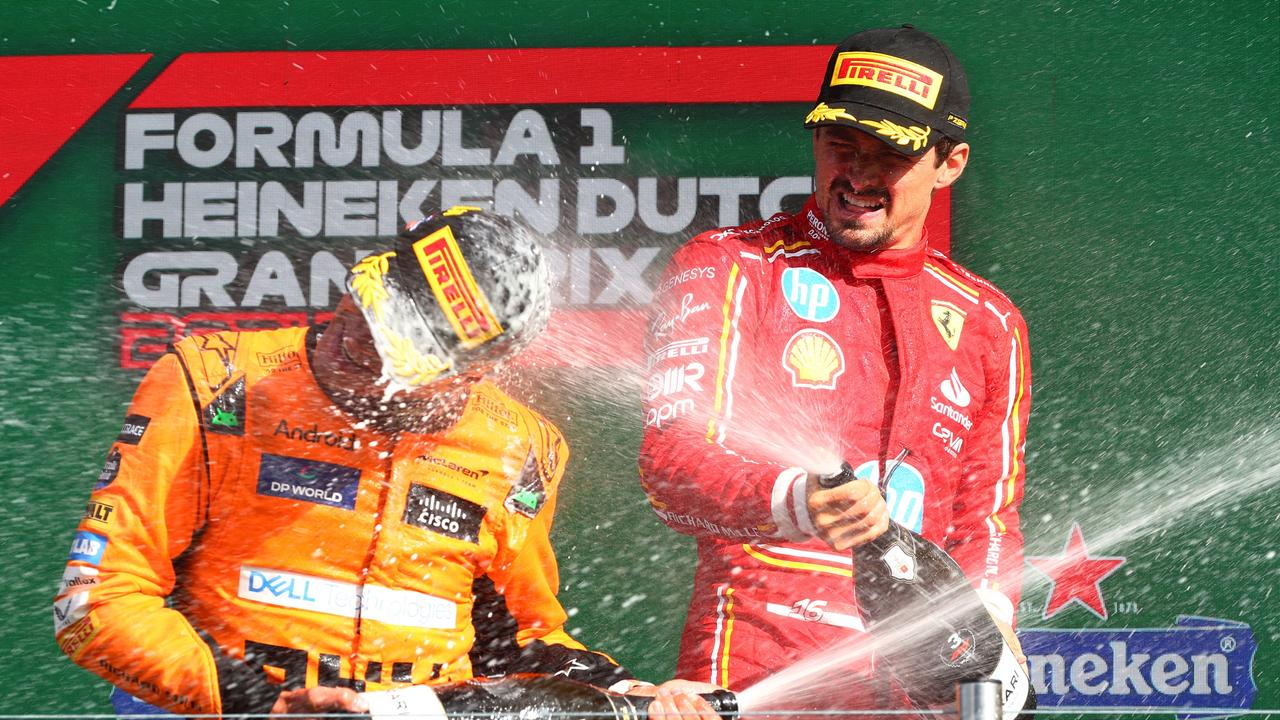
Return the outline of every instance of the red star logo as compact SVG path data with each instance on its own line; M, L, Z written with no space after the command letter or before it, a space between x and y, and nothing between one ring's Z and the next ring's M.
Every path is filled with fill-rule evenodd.
M1073 524L1062 554L1058 556L1028 556L1025 560L1053 583L1043 614L1044 619L1051 618L1073 601L1078 602L1102 619L1108 618L1108 611L1100 587L1100 582L1126 562L1124 557L1089 556L1078 522Z

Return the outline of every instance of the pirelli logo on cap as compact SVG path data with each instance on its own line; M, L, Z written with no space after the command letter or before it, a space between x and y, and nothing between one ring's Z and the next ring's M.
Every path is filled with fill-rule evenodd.
M889 55L869 52L846 52L838 54L830 85L859 85L890 92L909 99L929 109L933 109L942 84L943 76L922 65Z
M465 261L450 227L446 226L413 244L415 254L439 304L464 348L475 347L505 332L479 288Z

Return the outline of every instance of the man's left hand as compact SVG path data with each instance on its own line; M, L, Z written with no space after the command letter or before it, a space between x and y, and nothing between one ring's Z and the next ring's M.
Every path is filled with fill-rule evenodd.
M721 720L719 716L705 698L701 697L701 693L710 693L723 689L710 683L673 679L656 686L645 686L632 689L627 694L654 697L647 714L653 720Z
M357 692L349 688L323 687L311 687L284 691L280 694L271 711L271 715L316 716L337 713L351 713L368 712L368 708Z

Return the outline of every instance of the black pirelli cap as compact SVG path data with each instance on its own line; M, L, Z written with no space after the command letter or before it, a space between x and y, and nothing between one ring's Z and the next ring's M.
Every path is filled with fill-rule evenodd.
M905 155L916 156L923 154L943 135L962 142L968 122L970 99L967 81L961 63L946 46L934 37L909 25L869 30L850 36L835 48L828 63L816 105L805 118L805 127L810 129L825 125L842 125L856 128L873 135Z

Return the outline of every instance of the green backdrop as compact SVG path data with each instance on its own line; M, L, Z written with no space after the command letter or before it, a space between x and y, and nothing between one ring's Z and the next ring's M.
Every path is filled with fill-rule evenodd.
M1280 262L1274 246L1280 231L1275 139L1280 101L1280 4L1274 0L1219 2L919 2L908 6L852 2L446 2L9 0L0 6L0 55L155 54L0 210L0 519L5 589L0 595L0 713L106 712L106 685L63 658L52 638L50 603L77 519L140 373L119 367L117 264L131 248L115 229L121 124L127 104L180 53L197 51L831 44L857 29L908 22L941 36L966 63L975 99L970 128L973 159L953 195L953 255L998 284L1024 311L1032 336L1035 399L1030 427L1024 522L1028 556L1060 555L1072 524L1079 524L1092 556L1123 557L1126 563L1099 583L1107 618L1076 602L1049 618L1042 612L1053 584L1028 565L1021 620L1024 631L1170 631L1179 615L1242 622L1255 644L1256 708L1280 707L1280 612L1276 525L1280 518ZM641 675L659 680L671 672L690 581L692 545L656 522L635 483L639 395L610 371L547 372L535 399L564 429L574 450L555 535L571 628L587 643L605 648ZM790 177L812 172L802 103L748 107L613 108L632 174Z

